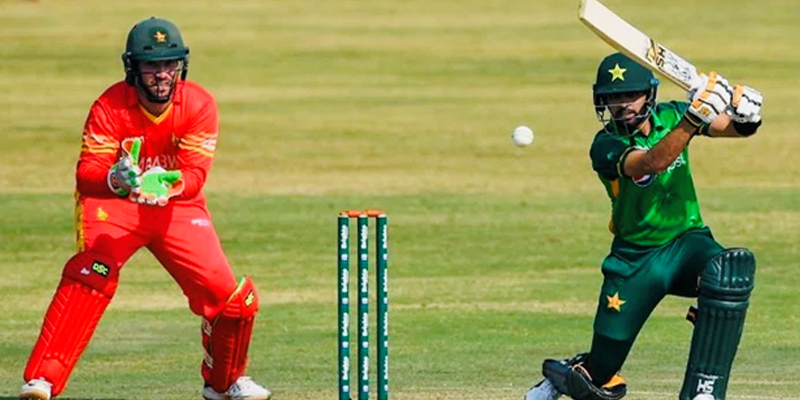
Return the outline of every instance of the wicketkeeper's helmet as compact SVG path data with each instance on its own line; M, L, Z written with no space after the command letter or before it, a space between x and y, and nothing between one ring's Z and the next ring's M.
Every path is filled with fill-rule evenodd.
M122 56L127 83L136 86L141 77L139 62L170 60L181 60L181 80L185 80L188 72L188 60L189 48L185 46L181 34L176 25L167 20L155 17L151 17L134 25L127 37L126 49ZM163 99L149 99L153 101L167 101ZM143 91L150 96L149 90Z

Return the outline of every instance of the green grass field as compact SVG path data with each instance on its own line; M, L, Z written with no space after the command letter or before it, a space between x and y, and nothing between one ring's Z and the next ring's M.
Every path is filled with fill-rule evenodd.
M335 213L346 208L382 207L390 216L391 396L399 400L466 399L518 399L538 377L542 358L568 356L588 348L600 274L599 265L610 244L608 199L589 165L588 149L598 125L590 102L596 64L612 50L577 21L577 1L535 0L368 0L110 1L0 1L0 296L0 399L16 397L24 366L64 263L73 254L72 193L82 125L92 100L123 75L120 59L127 33L134 23L153 14L175 20L191 50L190 76L214 93L220 106L221 130L217 158L206 189L222 243L237 274L251 274L261 291L262 311L255 327L249 374L270 386L277 399L333 399L336 395ZM732 80L761 88L766 97L763 132L748 140L695 140L692 144L692 166L705 218L723 245L751 247L759 259L757 285L729 390L729 399L800 399L800 346L796 282L800 217L800 181L795 160L800 138L796 125L799 54L796 44L800 11L795 1L747 2L668 0L641 2L607 0L609 6L705 70L717 69ZM123 269L121 287L62 396L71 399L197 399L201 390L199 319L191 314L176 284L148 252L142 251ZM677 399L692 329L683 319L689 299L667 298L648 322L623 370L632 400ZM514 148L508 134L517 124L530 124L537 136L533 147ZM683 95L666 82L659 93L662 100Z

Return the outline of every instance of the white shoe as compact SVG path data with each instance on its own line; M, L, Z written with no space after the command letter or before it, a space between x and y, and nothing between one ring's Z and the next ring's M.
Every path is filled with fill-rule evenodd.
M561 394L553 385L548 379L544 379L528 391L525 396L525 400L556 400L561 397Z
M22 400L50 400L52 396L52 384L44 379L33 379L22 386L18 397Z
M205 400L269 400L271 397L271 392L266 388L254 382L250 377L242 376L233 383L225 393L216 392L210 385L203 388L202 395ZM42 400L49 400L48 398Z

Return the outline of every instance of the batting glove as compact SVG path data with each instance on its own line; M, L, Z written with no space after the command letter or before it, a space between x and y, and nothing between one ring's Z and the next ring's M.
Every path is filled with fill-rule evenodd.
M700 83L689 91L688 97L690 105L685 114L687 120L693 125L698 128L703 124L709 124L721 113L726 112L730 106L733 92L727 80L723 77L712 71L708 75L700 74Z
M761 117L760 113L763 101L763 95L758 91L751 87L747 86L735 85L733 88L733 93L729 113L734 121L741 123L757 123L761 121Z

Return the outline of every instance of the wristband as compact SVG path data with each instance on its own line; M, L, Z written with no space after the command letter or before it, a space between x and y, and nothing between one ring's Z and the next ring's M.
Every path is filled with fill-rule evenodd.
M737 133L742 136L747 137L753 135L761 125L761 120L755 123L751 122L738 122L734 120L733 122L733 126Z

